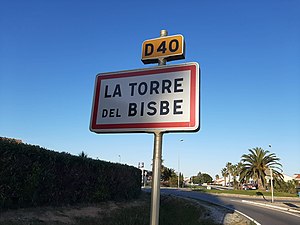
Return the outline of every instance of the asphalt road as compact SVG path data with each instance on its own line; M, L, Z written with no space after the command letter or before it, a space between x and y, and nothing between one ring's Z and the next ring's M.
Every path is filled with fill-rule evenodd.
M161 189L161 193L168 194L201 200L224 206L233 210L236 210L250 217L260 224L263 225L300 225L300 213L292 213L284 211L269 208L261 207L254 205L248 204L242 201L244 199L241 197L224 196L212 195L208 194L199 192L182 190L172 189ZM251 199L247 198L248 201L251 201Z

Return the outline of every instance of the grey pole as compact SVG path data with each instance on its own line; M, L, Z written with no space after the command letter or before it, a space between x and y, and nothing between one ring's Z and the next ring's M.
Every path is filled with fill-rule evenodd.
M273 179L273 172L271 167L270 168L271 185L271 203L274 203L274 194Z
M180 152L179 154L180 149L178 152L178 190L180 186ZM183 142L183 139L180 139L180 142Z
M150 225L158 225L159 223L159 216L160 196L160 180L161 172L162 152L162 140L163 132L156 132L154 137L154 146L153 163L153 167L152 174L153 172L152 185L151 204L150 221Z
M273 171L271 167L272 166L269 167L270 171L271 185L271 203L274 203L274 194L273 179ZM269 146L270 150L272 146L271 145L270 143Z
M179 151L178 153L178 180L177 178L178 184L177 183L178 186L178 190L180 187L180 164Z
M152 179L152 185L151 202L150 221L150 225L158 225L159 223L159 219L160 197L160 179L161 175L162 153L162 142L163 132L161 131L156 131L158 132L154 132L154 149L153 158ZM166 59L164 58L159 58L158 60L158 64L159 66L166 65ZM160 37L167 36L168 34L167 30L161 30L160 33Z
M158 65L161 66L162 65L166 65L167 60L164 58L159 58L158 61ZM166 30L161 30L160 33L160 37L168 36L168 31Z

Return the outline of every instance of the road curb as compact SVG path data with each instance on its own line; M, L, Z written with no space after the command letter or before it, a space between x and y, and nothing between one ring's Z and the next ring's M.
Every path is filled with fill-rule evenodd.
M221 204L216 203L206 200L199 199L195 198L184 197L173 194L168 194L171 195L172 195L176 197L187 199L191 199L199 201L206 202L210 204L211 204L227 209L231 211L233 211L243 216L257 225L261 225L261 224L251 217L242 212L240 212L240 211L229 207Z
M240 211L229 207L224 205L215 203L209 201L205 201L211 204L217 205L217 206L225 208L229 210L231 210L245 217L256 224L257 225L261 225L261 224L251 217L242 212L240 212ZM204 201L206 200L202 200L200 201Z

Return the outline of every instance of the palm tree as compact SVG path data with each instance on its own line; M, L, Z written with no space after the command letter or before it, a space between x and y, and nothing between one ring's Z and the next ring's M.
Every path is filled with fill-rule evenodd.
M224 177L224 182L226 187L226 178L228 174L228 172L226 168L223 168L221 171L222 176Z
M237 187L240 187L241 177L241 173L243 168L243 164L244 163L240 162L236 164L236 176L240 177L239 178L237 181Z
M78 156L83 158L87 158L89 156L83 151L79 153Z
M243 167L241 173L241 179L245 179L247 180L251 178L255 180L258 185L259 190L260 189L265 186L266 180L265 181L266 172L265 174L266 169L270 168L271 167L273 171L274 177L274 178L278 179L282 179L283 175L279 172L276 170L281 170L282 165L279 162L280 159L273 153L271 153L267 150L265 150L261 148L256 147L256 148L249 149L250 153L248 154L243 154L242 157L241 162L243 163Z
M236 190L237 187L237 183L236 178L238 175L238 168L237 164L233 164L231 167L231 170L233 178L233 185Z
M227 162L226 164L226 168L228 173L229 180L228 184L229 182L229 187L231 182L230 176L232 173L232 168L233 170L232 165L232 163L231 162Z

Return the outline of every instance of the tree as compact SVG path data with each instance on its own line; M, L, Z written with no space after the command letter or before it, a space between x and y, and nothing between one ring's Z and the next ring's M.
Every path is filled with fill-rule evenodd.
M79 153L78 156L83 158L87 158L88 156L88 154L87 154L83 151Z
M177 187L178 185L178 176L175 172L170 179L169 181L169 185L172 187ZM179 187L183 187L183 185L184 181L183 183L184 178L182 173L179 173Z
M237 187L237 183L236 178L238 174L238 171L237 164L233 164L231 167L231 172L233 179L233 187L236 188Z
M213 178L208 174L206 173L202 173L200 172L196 175L198 176L193 176L192 178L192 182L195 184L212 183Z
M243 167L243 163L242 162L238 162L240 163L234 165L233 171L234 181L234 185L235 189L239 189L237 188L240 187L240 177L241 177L240 175ZM236 178L238 175L239 179L237 181Z
M175 170L164 166L162 164L161 173L161 177L162 181L169 181L172 176L176 175L175 172Z
M233 164L231 167L231 171L233 178L233 185L235 189L238 189L239 185L239 181L237 179L238 176L240 179L241 168L242 170L243 165L240 161L238 164Z
M297 193L297 181L295 180L290 180L286 182L284 181L280 181L275 183L274 188L276 191L288 193L295 194Z
M271 153L267 150L262 149L262 148L257 147L255 148L249 149L250 153L248 154L243 154L242 157L241 162L243 163L243 167L241 171L241 179L244 180L249 180L250 178L254 179L257 184L259 189L265 187L266 182L265 178L266 174L265 170L271 167L273 171L273 177L278 180L283 180L283 175L277 170L281 170L282 165L279 162L280 159L273 153Z
M222 176L224 177L224 182L226 187L226 179L228 175L228 172L226 168L223 168L221 171Z
M212 183L213 178L208 174L207 173L203 173L198 177L200 177L200 181L202 184L205 183Z
M232 173L232 168L233 170L232 165L232 163L231 162L227 162L226 164L226 168L228 173L229 181L228 183L230 184L231 182L230 176Z

